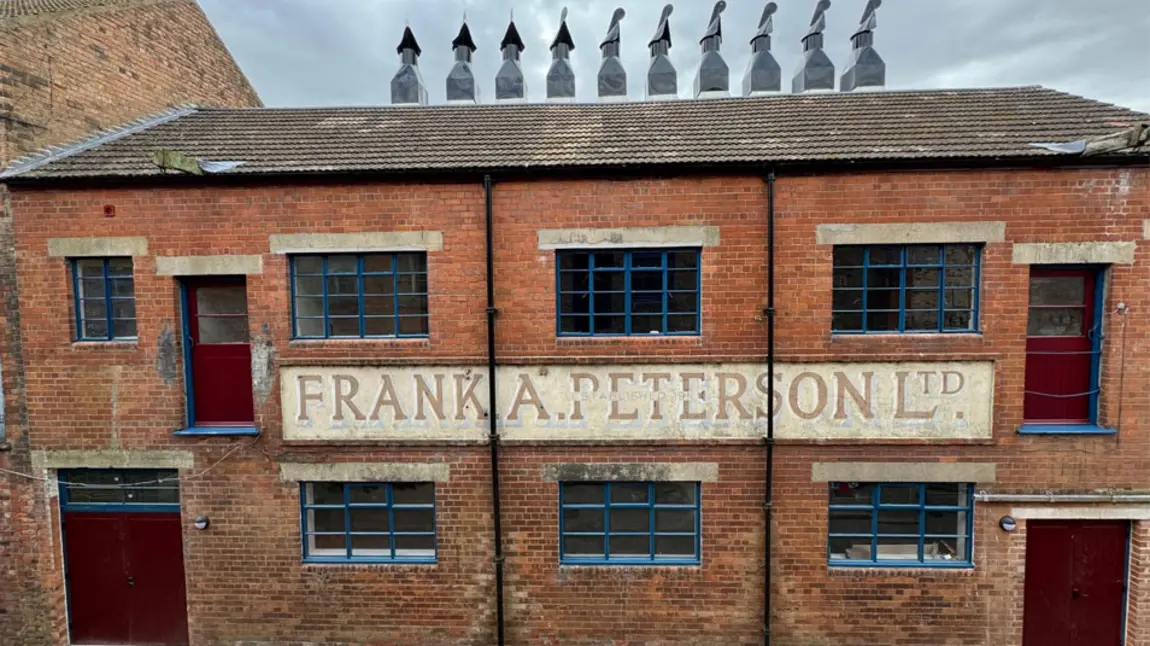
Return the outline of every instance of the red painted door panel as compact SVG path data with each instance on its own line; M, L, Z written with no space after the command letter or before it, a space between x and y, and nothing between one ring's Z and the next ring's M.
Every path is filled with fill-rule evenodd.
M1030 301L1028 318L1027 356L1025 378L1024 421L1041 423L1090 423L1092 351L1095 321L1094 302L1095 272L1089 269L1063 270L1047 270L1032 267L1030 278Z
M246 302L246 286L242 280L228 282L220 281L187 283L194 417L197 426L251 425L254 417L251 370L251 359Z
M71 640L74 644L130 644L129 600L128 573L123 559L122 538L122 514L82 513L65 513L63 516Z
M1027 544L1023 646L1121 646L1123 628L1128 527L1126 522L1088 522L1028 521L1027 526Z
M185 582L180 515L171 513L143 514L125 514L125 556L130 574L134 580L130 596L131 644L188 644Z

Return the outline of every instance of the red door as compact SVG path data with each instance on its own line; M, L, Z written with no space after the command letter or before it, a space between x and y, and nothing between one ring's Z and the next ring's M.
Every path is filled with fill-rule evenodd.
M1123 639L1128 524L1124 522L1100 522L1028 521L1023 646L1121 646Z
M246 288L243 278L190 282L186 283L188 306L188 343L191 349L192 419L195 426L219 426L252 425L254 418L250 349L246 300Z
M71 642L75 644L183 645L188 643L188 631L180 517L179 513L120 513L64 512L64 521Z
M1024 421L1039 423L1091 423L1091 403L1093 399L1092 373L1096 314L1094 310L1095 271L1088 269L1054 270L1032 268L1030 278L1030 294L1025 381Z

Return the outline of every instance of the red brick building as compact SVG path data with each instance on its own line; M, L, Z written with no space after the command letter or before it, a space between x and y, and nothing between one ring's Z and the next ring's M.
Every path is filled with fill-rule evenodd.
M19 643L366 644L756 644L797 645L946 644L1150 644L1150 433L1148 429L1145 224L1150 221L1149 116L1042 88L816 95L621 104L176 111L114 137L10 168L9 239L17 272L6 285L3 351L10 464L36 483L16 513L21 619L39 626ZM1030 144L1090 139L1085 152L1055 152Z

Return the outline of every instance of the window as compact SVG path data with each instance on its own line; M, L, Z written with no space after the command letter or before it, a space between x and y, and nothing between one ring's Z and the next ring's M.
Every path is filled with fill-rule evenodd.
M425 253L375 254L315 256L296 256L291 259L294 305L294 336L300 338L428 337L428 301L427 258Z
M365 561L378 562L434 562L436 558L436 537L434 483L303 483L302 490L304 557L305 561L330 562Z
M968 484L884 484L831 482L829 488L829 531L828 552L830 565L930 566L938 567L971 566L971 547L973 486Z
M130 340L137 338L137 330L134 291L133 266L131 258L87 258L73 260L73 286L76 326L76 339L82 341Z
M596 483L575 482L560 484L560 504L561 562L570 564L589 563L647 563L694 564L699 562L700 491L698 483L657 482L653 483Z
M1103 339L1100 295L1103 272L1092 268L1044 268L1034 267L1030 274L1024 405L1025 423L1045 426L1026 430L1035 432L1050 431L1053 425L1062 425L1067 431L1096 424L1100 386L1099 363Z
M178 511L179 507L178 473L173 470L108 470L84 469L65 471L60 473L62 498L61 504L71 510L92 511L106 511L113 508L128 506L135 510Z
M696 249L685 250L583 251L558 251L558 314L560 335L698 335L700 328L700 252Z
M953 245L878 246L835 246L833 253L833 302L832 329L837 334L879 332L925 333L932 332L973 332L978 330L978 297L980 249L977 245L959 244Z

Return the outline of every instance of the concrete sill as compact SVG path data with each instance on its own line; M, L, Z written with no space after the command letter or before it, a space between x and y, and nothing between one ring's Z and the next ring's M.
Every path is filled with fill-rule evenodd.
M1116 429L1103 427L1095 424L1024 424L1017 430L1020 435L1101 435L1108 436L1117 434Z
M217 436L257 436L261 433L255 426L232 426L210 427L194 426L176 431L172 434L178 437Z

